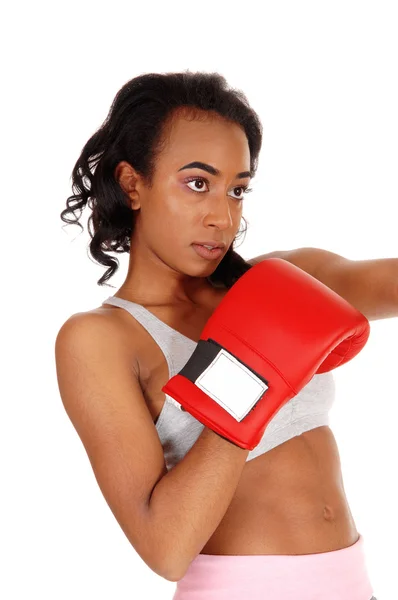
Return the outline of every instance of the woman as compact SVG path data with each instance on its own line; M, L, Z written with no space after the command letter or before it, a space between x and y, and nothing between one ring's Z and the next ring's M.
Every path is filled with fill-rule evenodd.
M108 270L97 282L102 286L118 269L118 261L106 252L129 252L128 274L118 291L93 310L72 315L59 330L56 343L57 374L63 404L85 447L102 493L131 544L150 568L166 579L178 582L175 599L265 598L276 599L371 600L373 591L366 570L362 535L358 533L345 496L338 450L327 416L334 400L333 372L315 375L307 386L278 412L267 427L260 445L250 452L229 443L183 410L162 388L185 365L195 349L204 326L232 285L252 266L233 250L242 218L243 199L256 172L262 139L262 125L241 91L230 89L220 74L186 73L145 74L126 83L116 96L103 126L87 141L73 170L73 192L60 216L65 223L79 223L75 214L88 204L92 211L89 221L91 255ZM203 248L208 244L222 246L217 249Z

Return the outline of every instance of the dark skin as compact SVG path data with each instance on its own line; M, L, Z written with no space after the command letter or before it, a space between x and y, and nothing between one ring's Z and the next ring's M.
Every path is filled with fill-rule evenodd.
M223 256L213 262L200 258L190 245L195 241L215 240L226 242L225 253L239 230L242 214L242 186L249 185L250 179L237 179L237 173L250 170L250 156L246 135L240 127L218 118L198 121L186 120L181 115L169 132L168 143L158 159L153 187L149 188L132 166L122 161L115 171L115 175L128 196L137 218L132 238L129 268L125 281L115 295L142 305L165 323L197 343L206 322L228 290L213 288L206 278L213 273ZM339 454L333 434L329 427L321 426L290 439L246 464L234 497L221 523L202 550L203 554L306 554L336 550L350 546L358 540L358 534L344 492ZM159 415L166 399L161 389L169 379L167 363L161 350L145 329L123 309L104 304L97 311L118 324L126 336L126 350L136 367L141 387L154 422ZM215 176L196 168L180 171L181 167L193 161L202 161L218 169L221 175ZM317 256L311 252L310 262L300 254L296 256L299 266L310 273L317 263ZM190 176L205 177L210 184L187 181ZM295 257L276 252L270 254L295 261Z
M214 271L238 232L241 220L244 194L242 187L250 184L250 178L239 179L235 176L242 171L250 171L250 152L245 132L237 125L216 117L203 121L187 121L182 116L175 120L169 134L167 146L158 158L153 185L151 189L128 162L120 162L114 174L131 200L131 208L135 211L136 223L131 241L130 261L127 276L118 293L125 298L144 305L200 306L207 303L209 295L215 292L206 279ZM196 254L191 245L195 241L215 240L226 244L223 254L219 259L212 261L204 260ZM197 168L178 169L193 161L201 161L216 167L221 173L217 177ZM198 181L185 182L192 176L205 177L211 185Z

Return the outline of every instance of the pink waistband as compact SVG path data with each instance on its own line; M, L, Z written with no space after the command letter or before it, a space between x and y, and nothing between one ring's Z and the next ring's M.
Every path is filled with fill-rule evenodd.
M324 600L370 600L373 593L367 570L363 538L360 534L358 541L350 547L330 552L305 555L217 555L199 554L191 564L184 577L178 581L176 591L173 600L240 600L249 598L253 600Z

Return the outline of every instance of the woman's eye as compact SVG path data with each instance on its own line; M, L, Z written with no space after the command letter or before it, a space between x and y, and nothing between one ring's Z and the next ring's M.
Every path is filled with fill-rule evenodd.
M203 184L208 182L207 180L200 178L196 178L194 179L188 180L187 184L191 183L196 184L202 184L200 187L200 189L196 188L196 189L190 187L193 191L200 192L202 192L204 187ZM204 191L206 191L205 189Z
M199 185L199 190L198 187L194 188L190 187L191 190L196 192L201 193L206 190L203 184L209 184L208 180L201 178L193 178L187 181L187 186L191 183L196 185L195 186ZM241 193L237 196L234 198L238 200L243 200L245 194L253 190L247 186L235 186L234 191L239 189Z
M234 189L238 189L242 191L242 195L238 198L236 199L242 200L244 199L244 195L252 191L252 189L247 186L239 186L234 188Z

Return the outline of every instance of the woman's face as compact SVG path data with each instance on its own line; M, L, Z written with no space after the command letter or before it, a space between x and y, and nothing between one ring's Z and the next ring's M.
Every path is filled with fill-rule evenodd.
M150 190L140 182L136 186L137 196L132 208L139 208L133 237L134 244L145 245L162 261L177 271L186 275L208 277L218 266L238 232L241 219L245 188L250 184L250 153L246 134L239 126L218 118L202 121L190 121L179 116L174 122L167 137L167 144L157 160L153 186ZM209 260L198 255L194 249L193 242L210 242L225 243L221 256ZM185 167L190 163L199 161L220 172L215 174L197 167Z

